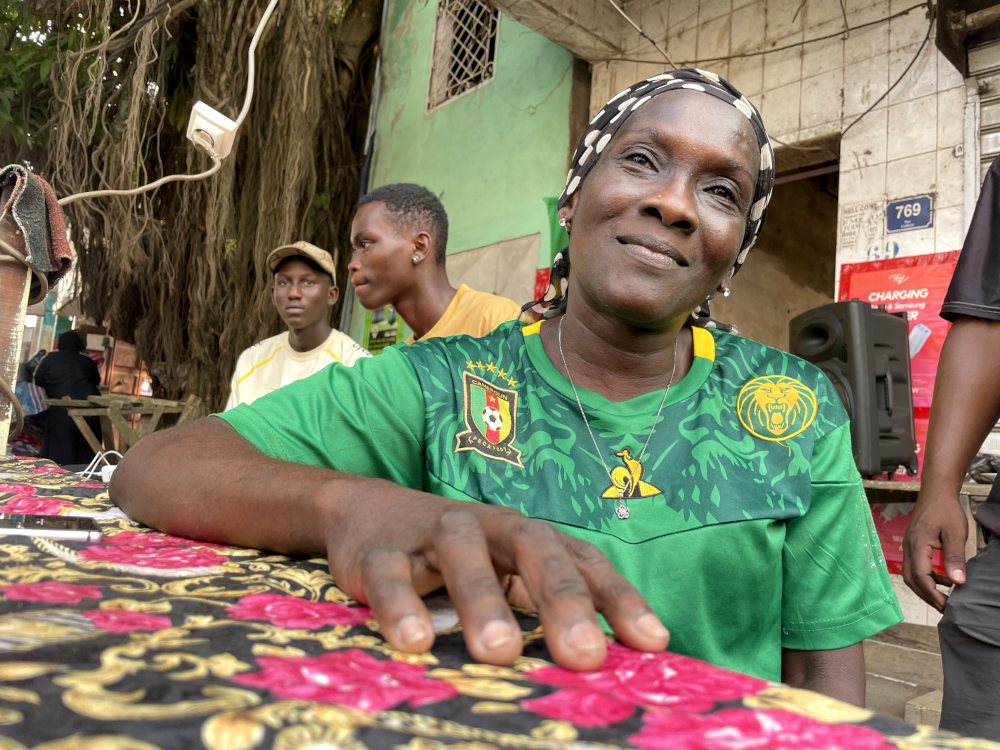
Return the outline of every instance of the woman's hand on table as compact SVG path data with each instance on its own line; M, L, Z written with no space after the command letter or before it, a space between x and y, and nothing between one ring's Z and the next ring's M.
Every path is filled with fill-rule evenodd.
M149 435L129 450L111 478L110 496L132 519L177 536L290 554L326 551L336 585L372 608L388 641L399 650L423 653L434 641L433 627L420 597L446 585L464 627L466 642L474 658L491 664L511 664L522 651L522 637L507 601L539 611L550 651L560 666L581 670L597 668L605 658L605 642L595 614L601 611L623 643L644 651L663 651L669 635L643 598L594 546L560 533L546 522L531 520L513 509L443 498L392 483L270 458L260 452L222 420L210 418Z
M463 626L466 643L473 658L486 663L510 664L522 653L522 635L508 604L535 605L544 627L546 642L555 660L564 667L581 670L598 668L606 656L605 639L595 613L601 611L622 643L644 651L663 651L670 635L639 593L593 545L561 533L545 522L531 520L511 509L450 500L423 493L388 491L357 504L338 503L327 533L327 550L332 576L348 594L370 605L387 640L397 649L416 653L428 650L434 641L433 625L420 597L445 585Z

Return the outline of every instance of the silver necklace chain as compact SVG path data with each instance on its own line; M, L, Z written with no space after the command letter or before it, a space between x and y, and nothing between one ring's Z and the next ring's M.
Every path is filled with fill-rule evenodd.
M606 463L581 402L576 385L571 374L563 351L562 338L563 325L565 314L560 319L558 329L558 348L567 377L572 387L577 404L593 443L598 456L613 487L614 481L611 472ZM666 386L665 391L651 429L637 460L640 464L654 432L674 379L677 361L677 346L680 336L679 331L673 346L673 362L670 378ZM629 508L624 498L620 496L616 514L622 520L629 518Z

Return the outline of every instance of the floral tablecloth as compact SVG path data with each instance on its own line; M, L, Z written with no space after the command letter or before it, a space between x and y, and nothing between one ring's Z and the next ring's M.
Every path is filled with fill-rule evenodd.
M89 515L101 523L104 543L69 543L0 536L0 749L103 750L310 748L426 750L512 748L520 750L580 750L617 747L657 750L731 749L736 750L966 748L1000 750L999 745L916 728L813 694L742 675L671 653L644 654L610 643L607 664L598 672L578 674L554 666L542 640L538 620L527 613L518 614L525 643L524 656L509 669L470 663L453 610L444 597L429 600L438 636L433 652L415 656L395 651L385 643L371 614L334 586L323 558L293 558L169 537L131 523L110 503L104 485L85 481L42 460L0 458L0 511L45 515Z

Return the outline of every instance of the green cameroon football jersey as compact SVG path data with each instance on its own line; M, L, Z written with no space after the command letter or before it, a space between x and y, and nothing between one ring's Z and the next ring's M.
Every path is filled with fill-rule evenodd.
M538 324L509 323L480 339L458 336L390 349L351 368L331 367L221 416L266 454L281 459L385 479L450 498L508 506L595 544L647 599L671 632L670 649L768 679L780 680L781 649L822 650L849 646L901 620L851 450L848 418L832 386L817 368L785 353L731 334L694 328L694 361L687 375L671 388L646 452L641 452L664 393L660 390L618 404L581 388L580 396L600 452L598 456L567 379L555 369L542 347Z

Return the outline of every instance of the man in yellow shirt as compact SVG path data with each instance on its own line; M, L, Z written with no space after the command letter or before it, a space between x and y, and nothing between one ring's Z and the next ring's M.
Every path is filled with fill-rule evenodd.
M233 376L226 411L244 403L248 404L260 397L290 383L307 377L334 363L352 366L358 359L372 356L346 335L331 327L328 321L329 307L336 303L339 293L335 280L336 267L333 257L327 252L307 242L300 241L274 249L268 256L266 262L273 274L272 301L289 330L264 340L245 350L239 357Z
M439 199L428 189L412 183L396 183L377 188L361 198L352 225L351 234L354 251L349 267L356 295L365 308L371 310L391 304L413 332L407 343L433 338L464 334L481 337L501 324L517 318L521 307L509 299L473 290L463 284L456 290L448 280L445 268L448 227L447 215Z

